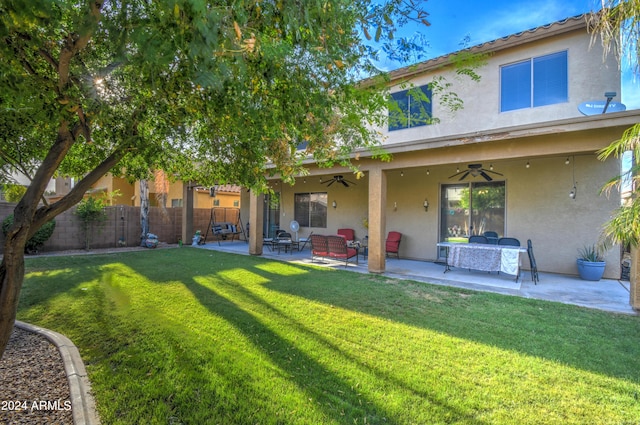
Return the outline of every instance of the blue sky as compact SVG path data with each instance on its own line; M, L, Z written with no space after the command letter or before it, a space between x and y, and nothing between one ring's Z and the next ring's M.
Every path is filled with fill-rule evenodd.
M533 28L599 9L600 1L596 0L428 0L423 2L423 7L429 14L430 27L412 27L404 28L402 34L409 36L419 30L428 41L427 58L433 58ZM625 71L623 78L622 102L626 104L628 109L640 107L640 81ZM377 64L383 69L390 70L397 68L401 65L382 61ZM464 38L468 36L468 45L462 45Z
M502 37L591 11L597 6L593 0L495 0L488 1L460 0L429 0L425 2L431 24L425 31L427 37L430 41L433 57L459 50L461 40L466 36L470 36L470 46L476 45Z
M465 47L469 47L526 30L591 11L596 7L595 0L431 0L423 1L423 7L429 14L428 19L432 26L426 27L417 25L403 28L402 34L409 36L417 31L421 32L429 43L427 57L432 58L457 51ZM383 62L379 65L386 69L397 68L396 64ZM468 45L462 46L465 36L469 38Z

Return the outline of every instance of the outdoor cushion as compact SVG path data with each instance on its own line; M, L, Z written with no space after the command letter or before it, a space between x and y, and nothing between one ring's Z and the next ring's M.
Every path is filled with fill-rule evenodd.
M351 241L355 240L355 231L352 229L348 228L344 228L342 229L338 229L337 231L337 235L343 236L346 240Z
M402 235L400 232L390 231L385 242L385 248L387 254L391 253L395 254L399 257L399 246L401 241Z
M329 255L330 257L341 258L345 259L346 258L351 258L355 256L357 252L355 248L346 248L346 252L342 253L343 252L330 252Z

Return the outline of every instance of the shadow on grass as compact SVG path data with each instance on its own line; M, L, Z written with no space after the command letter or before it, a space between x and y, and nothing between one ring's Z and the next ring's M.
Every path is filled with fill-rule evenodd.
M237 283L223 280L218 278L215 283L216 289L224 287L224 291L234 295L226 297L218 294L215 290L195 282L190 282L186 286L207 309L223 318L252 340L253 344L279 368L286 372L289 380L295 382L297 388L313 401L313 407L321 409L323 416L339 423L357 423L364 418L366 423L399 423L393 418L397 413L389 411L361 393L362 389L342 378L297 347L290 341L275 333L256 317L267 314L280 324L277 328L285 328L295 334L296 342L300 339L312 341L316 348L332 358L340 358L342 363L354 365L359 374L371 375L377 382L383 381L428 401L444 417L454 417L468 420L479 424L484 423L470 414L466 414L436 395L427 393L417 388L411 388L405 383L372 368L345 352L317 333L309 329L303 324ZM242 308L230 299L241 300L252 306L250 312ZM358 380L357 376L350 375L351 381Z
M253 267L253 271L264 276L268 281L265 287L278 292L431 330L468 340L562 363L581 369L640 382L640 370L635 366L640 355L640 345L635 343L640 327L640 320L636 317L593 310L565 304L428 284L415 281L394 279L372 274L363 274L340 270L324 270L320 272L329 275L329 279L288 278L265 272L263 268ZM303 265L287 264L305 271L311 270Z
M640 327L639 318L596 311L563 304L433 285L407 280L388 279L382 276L338 270L321 270L310 266L280 263L277 269L266 267L274 261L250 256L191 249L150 251L105 256L91 260L105 263L121 261L135 268L136 272L159 284L178 281L184 282L204 306L213 311L217 307L207 295L211 290L184 276L205 276L238 268L249 270L265 279L264 288L281 293L443 333L457 337L570 365L574 367L639 382L640 370L635 366L640 355L640 345L635 343ZM90 277L98 277L101 272L77 259L58 259L50 263L61 265L64 270L50 292L31 301L30 288L24 288L28 304L46 303L47 299L63 292L80 290L76 287ZM30 277L28 287L49 284L54 275ZM273 336L267 335L260 345ZM281 273L286 269L292 273Z

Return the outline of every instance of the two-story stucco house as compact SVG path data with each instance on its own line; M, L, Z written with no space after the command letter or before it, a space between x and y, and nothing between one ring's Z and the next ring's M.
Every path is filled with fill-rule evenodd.
M602 226L620 204L620 195L602 196L599 191L605 182L619 173L620 159L598 160L596 152L621 136L624 130L640 119L640 110L623 110L620 104L621 84L620 71L614 59L604 61L601 46L591 46L584 16L578 16L472 47L471 52L488 54L488 60L478 71L482 79L480 83L456 80L450 55L391 72L392 92L402 111L411 117L410 108L421 103L400 87L398 83L408 80L432 98L429 104L423 104L438 122L429 125L422 120L394 122L381 130L384 148L394 156L390 163L369 159L366 152L359 153L357 162L365 177L358 179L345 168L323 169L308 163L310 175L300 179L292 186L274 179L273 184L280 202L275 204L243 192L243 218L257 228L250 240L249 251L253 254L262 254L262 234L269 234L275 228L288 229L292 219L298 221L300 238L310 233L333 234L340 228L353 228L358 240L368 236L369 253L368 267L371 272L385 271L385 237L390 230L403 233L400 251L401 258L429 261L443 259L444 251L436 245L443 241L464 241L468 236L488 231L519 239L524 246L529 238L534 244L539 271L575 274L578 250L597 241ZM440 74L455 84L452 89L464 102L464 108L454 113L445 110L437 96L429 93L426 85ZM616 247L607 252L606 278L620 277L620 248ZM605 113L598 112L607 102L608 95L612 108ZM330 180L339 175L347 182Z

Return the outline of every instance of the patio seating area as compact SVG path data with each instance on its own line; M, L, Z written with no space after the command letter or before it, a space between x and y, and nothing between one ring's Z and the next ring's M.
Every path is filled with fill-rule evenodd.
M445 274L446 264L436 262L389 258L386 262L386 271L383 276L400 279L409 279L427 283L503 294L570 304L607 311L634 315L639 314L630 307L629 282L609 279L603 279L598 282L585 281L576 276L537 272L539 279L536 285L529 272L525 269L519 282L514 282L513 276L453 268ZM353 272L368 273L368 261L361 258L358 263L350 262L345 266L345 261L334 260L327 258L319 261L317 258L312 262L309 248L284 255L278 255L277 251L270 251L264 248L262 257L301 264L336 268ZM220 246L215 243L208 243L197 248L246 255L248 255L248 244L225 243Z

